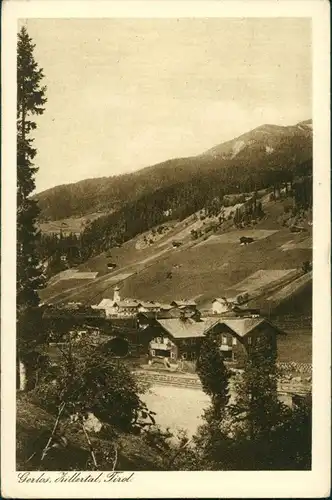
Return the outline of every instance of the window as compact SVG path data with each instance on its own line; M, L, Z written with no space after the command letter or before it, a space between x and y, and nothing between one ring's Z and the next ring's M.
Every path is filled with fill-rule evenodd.
M247 341L248 345L252 345L252 338L249 336L247 339Z
M195 352L191 352L190 357L191 360L194 361L195 361L196 357L196 353Z
M171 357L170 355L171 359L175 359L175 353L173 352L171 352Z
M182 353L182 357L183 359L187 359L187 352L183 352L185 353Z
M222 335L222 343L223 345L227 345L227 336L226 335Z
M232 339L232 345L237 345L237 340L234 336Z
M151 355L154 356L155 356L155 351L153 348L151 351Z

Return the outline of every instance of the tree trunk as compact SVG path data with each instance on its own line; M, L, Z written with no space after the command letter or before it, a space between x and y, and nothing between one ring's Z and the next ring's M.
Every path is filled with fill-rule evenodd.
M26 388L27 384L27 380L26 367L23 361L19 360L19 374L18 372L19 378L19 389L20 391L24 391Z

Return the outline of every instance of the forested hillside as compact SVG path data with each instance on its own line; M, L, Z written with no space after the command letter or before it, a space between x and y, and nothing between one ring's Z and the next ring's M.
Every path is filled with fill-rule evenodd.
M185 195L181 195L179 200L174 200L186 185L188 199L197 195L197 190L203 192L201 199L213 188L213 196L221 194L215 183L222 185L222 192L242 192L254 190L285 178L287 171L289 181L295 173L298 166L310 160L312 156L312 126L310 120L291 127L264 125L233 140L217 146L199 156L187 158L174 159L125 175L85 180L74 184L58 186L45 191L35 196L41 209L41 220L53 220L78 216L100 211L105 212L121 209L127 201L144 200L154 193L156 197L166 196L162 204L167 209L172 207L171 198L176 209L180 208ZM113 169L110 164L110 174Z

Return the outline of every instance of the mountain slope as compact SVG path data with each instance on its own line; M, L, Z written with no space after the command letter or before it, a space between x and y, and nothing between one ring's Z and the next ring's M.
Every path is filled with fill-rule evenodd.
M40 292L43 300L52 303L75 301L97 304L104 298L112 298L114 286L120 283L122 297L133 297L143 300L157 300L163 302L179 299L196 299L202 309L210 309L213 298L229 293L236 294L238 289L245 287L253 298L259 292L254 304L269 312L275 307L281 311L281 305L303 289L311 294L306 282L301 289L289 286L289 280L299 281L303 262L311 259L312 250L311 227L307 226L306 233L291 233L289 228L284 227L277 221L283 209L282 203L268 202L264 205L265 218L251 230L230 228L195 240L191 240L190 231L198 224L192 216L180 222L172 222L168 231L153 244L142 248L141 243L145 235L141 234L135 238L123 244L121 248L113 248L108 252L92 258L80 266L80 271L93 271L99 273L97 278L72 288L74 281L64 280ZM307 302L297 301L287 307L287 315L293 311L294 315L311 314ZM255 240L250 246L240 246L239 235L254 235ZM108 254L118 267L111 274L107 269ZM174 248L172 244L174 240L183 242L180 247ZM285 290L284 297L280 291L280 287ZM268 280L264 280L264 274L268 274Z
M236 178L247 180L252 177L254 183L260 182L264 185L264 175L269 171L277 169L287 169L291 171L294 167L311 159L312 155L312 128L311 119L293 126L285 127L270 125L263 125L233 140L221 144L200 155L194 157L173 159L145 168L133 173L117 176L89 179L73 184L63 185L52 188L35 195L41 209L41 220L49 219L54 220L77 216L81 216L100 211L105 212L117 210L124 206L129 200L133 201L176 185L181 186L195 179L198 185L204 178L206 183L211 176L211 184L222 181L225 185L229 184L233 190L236 185Z
M265 150L266 154L271 154L277 148L281 148L286 142L293 143L297 140L301 141L306 140L310 141L312 138L312 120L308 120L292 126L280 126L268 124L263 125L230 141L225 142L210 149L202 154L205 156L224 158L230 158L247 153L248 149L253 150Z

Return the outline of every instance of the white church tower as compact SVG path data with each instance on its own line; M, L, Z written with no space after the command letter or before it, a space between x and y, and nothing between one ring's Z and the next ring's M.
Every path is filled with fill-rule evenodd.
M121 298L120 299L120 294L119 290L120 290L119 286L116 286L114 289L114 294L113 299L114 303L116 303L120 302Z

